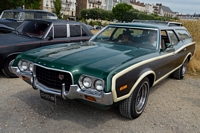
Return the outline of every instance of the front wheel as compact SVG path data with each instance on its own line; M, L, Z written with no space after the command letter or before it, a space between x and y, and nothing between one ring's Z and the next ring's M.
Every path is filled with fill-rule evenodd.
M120 103L119 108L121 115L125 117L130 119L134 119L140 116L143 112L147 102L149 93L149 80L147 77L143 79L138 85L130 96L130 97L126 99Z
M6 61L2 70L2 71L4 74L6 76L10 78L17 78L17 76L12 72L11 67L15 59L15 57L13 56L11 57L9 57Z

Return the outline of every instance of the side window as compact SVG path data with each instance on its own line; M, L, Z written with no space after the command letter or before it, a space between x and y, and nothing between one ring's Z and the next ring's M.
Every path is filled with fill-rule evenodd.
M70 36L73 37L83 36L87 36L87 34L86 33L80 25L70 25Z
M179 40L178 39L176 35L173 31L167 31L168 34L171 40L172 45L173 45L177 44Z
M167 48L168 46L169 43L170 45L170 40L166 30L161 30L161 41L160 48L163 50Z
M67 37L67 30L66 25L54 25L54 38L62 38Z
M176 30L176 31L180 37L182 41L183 40L190 39L191 37L189 33L187 32L189 31L187 31L183 29L184 30Z
M36 14L36 18L47 19L51 16L55 16L54 15L49 13L43 12L37 12Z
M34 12L22 12L20 18L20 20L30 19L34 19Z

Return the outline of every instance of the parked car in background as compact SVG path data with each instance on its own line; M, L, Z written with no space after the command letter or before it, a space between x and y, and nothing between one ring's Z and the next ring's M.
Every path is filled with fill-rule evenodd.
M104 26L96 26L96 30L101 30L103 27Z
M72 21L53 19L26 19L13 33L5 34L0 34L1 41L0 42L0 68L7 77L16 77L16 75L12 73L11 69L10 68L15 58L19 53L32 49L39 47L55 44L62 43L78 42L83 41L81 42L87 41L93 36L92 32L88 29L86 25L83 23Z
M130 119L134 119L140 116L143 112L149 96L150 88L169 76L178 79L182 79L185 75L188 63L194 55L195 47L195 43L187 29L179 23L169 22L157 23L155 22L151 23L136 22L132 23L122 23L110 24L95 35L87 42L83 43L75 43L61 44L39 48L22 53L16 58L12 66L13 72L32 86L34 90L38 89L42 98L56 103L56 97L61 97L64 99L78 99L99 107L110 107L118 105L121 115Z
M91 30L94 30L95 28L93 26L89 25L86 26Z
M26 19L57 19L57 15L53 13L47 11L39 10L34 10L26 9L24 10L5 10L1 13L0 18L0 33L9 33L11 32L16 28Z

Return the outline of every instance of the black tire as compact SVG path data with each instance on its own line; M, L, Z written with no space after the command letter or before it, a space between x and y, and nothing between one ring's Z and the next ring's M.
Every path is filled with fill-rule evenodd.
M176 79L183 79L185 75L187 69L188 59L186 59L182 66L172 74L172 77Z
M11 68L12 64L14 61L15 60L15 56L14 56L7 58L7 59L2 70L2 71L4 74L6 76L10 78L17 78L17 76L12 72Z
M124 100L120 103L119 108L121 115L125 117L130 119L134 119L140 116L143 112L147 102L149 93L149 80L147 77L143 79L138 85L130 96L130 97Z
M180 69L181 69L180 72L180 79L183 79L186 73L188 61L188 59L186 59L184 63Z

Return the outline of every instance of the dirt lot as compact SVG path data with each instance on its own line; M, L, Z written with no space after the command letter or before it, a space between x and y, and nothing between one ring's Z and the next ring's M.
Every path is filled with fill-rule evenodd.
M200 78L186 76L183 80L166 79L161 83L151 89L150 96L144 113L138 118L134 120L129 120L122 117L119 113L118 108L114 108L109 110L100 110L96 108L78 103L73 101L66 100L68 101L59 100L57 105L44 100L40 99L39 92L34 90L27 84L20 79L8 79L0 72L0 132L14 132L18 133L27 132L33 132L31 133L39 132L78 133L97 133L102 132L109 133L113 132L120 133L192 133L200 133Z

